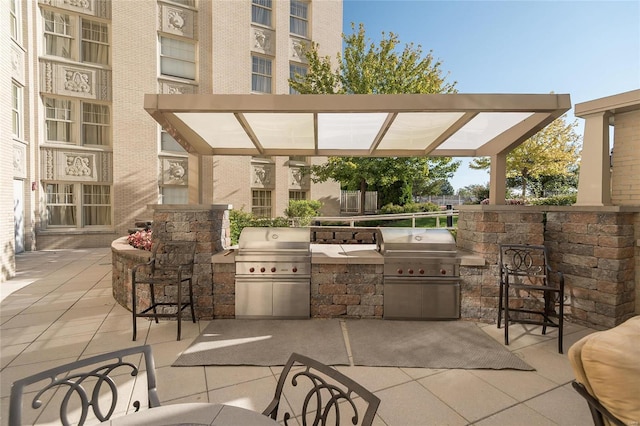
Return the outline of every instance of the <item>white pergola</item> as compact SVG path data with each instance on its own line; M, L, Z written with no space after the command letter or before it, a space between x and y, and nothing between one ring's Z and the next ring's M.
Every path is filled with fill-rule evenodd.
M199 155L322 156L404 157L411 156L491 157L490 204L503 204L506 185L506 154L571 108L570 96L566 94L409 94L387 95L241 95L218 94L192 95L147 94L144 100L144 109L190 153Z

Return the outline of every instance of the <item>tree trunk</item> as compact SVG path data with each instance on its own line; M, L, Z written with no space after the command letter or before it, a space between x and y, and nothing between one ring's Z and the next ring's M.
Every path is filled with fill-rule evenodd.
M360 208L359 215L364 215L365 213L366 192L367 188L367 183L365 179L362 179L360 183Z
M526 197L527 180L523 177L522 190L522 200L524 201Z

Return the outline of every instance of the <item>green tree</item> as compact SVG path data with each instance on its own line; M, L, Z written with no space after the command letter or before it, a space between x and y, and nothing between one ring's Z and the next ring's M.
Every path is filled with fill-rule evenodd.
M508 183L521 187L521 197L525 198L529 184L537 181L543 177L548 181L559 178L569 176L574 173L579 157L579 137L575 132L576 122L566 123L565 116L562 116L534 135L508 154L506 167ZM468 166L473 169L490 169L490 159L486 157L476 158Z
M333 69L330 56L320 57L317 44L313 44L305 53L309 64L306 76L298 75L289 80L291 87L301 94L385 94L454 93L455 83L447 83L441 69L441 62L435 60L431 52L424 55L420 45L407 44L401 51L398 36L393 33L383 33L378 45L367 39L363 23L356 28L352 22L352 35L343 34L344 54L337 53L337 67ZM313 182L323 182L329 179L338 180L346 188L361 191L361 213L363 213L365 192L369 188L389 187L398 182L404 183L397 185L396 202L403 198L402 194L410 193L415 177L427 177L442 164L454 172L460 164L448 158L429 159L422 157L401 158L393 157L381 158L359 157L331 157L325 164L311 167Z

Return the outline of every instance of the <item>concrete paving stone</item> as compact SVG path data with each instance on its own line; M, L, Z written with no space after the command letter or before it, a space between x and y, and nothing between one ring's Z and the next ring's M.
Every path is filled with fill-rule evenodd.
M485 381L518 401L523 401L548 391L558 386L555 382L549 380L535 372L514 370L468 370L474 375Z
M527 347L514 352L530 365L535 368L538 374L558 384L565 384L571 381L574 377L572 368L566 355L560 354L556 351L552 351L545 347L544 343Z
M336 369L357 382L372 392L411 381L411 377L401 369L396 367L377 367L355 366L336 366Z
M586 402L574 389L568 384L529 400L523 404L548 418L557 425L570 426L594 424Z
M222 388L214 389L209 391L209 402L232 405L259 412L263 411L271 401L273 397L276 385L276 380L273 376L269 376L247 382L243 382ZM283 401L283 407L288 407L287 401Z
M273 377L273 373L269 367L259 366L208 366L204 368L207 381L207 385L210 390L220 389L234 385L268 377Z
M468 421L432 393L417 382L413 381L376 392L381 401L377 414L386 425L448 425L452 426L467 425Z
M468 370L448 370L446 372L421 379L417 381L442 401L470 422L477 420L516 404L518 401L510 396L474 375Z
M545 417L534 410L524 405L518 405L504 410L484 419L474 423L474 426L494 426L498 425L521 426L548 426L554 424L550 419Z

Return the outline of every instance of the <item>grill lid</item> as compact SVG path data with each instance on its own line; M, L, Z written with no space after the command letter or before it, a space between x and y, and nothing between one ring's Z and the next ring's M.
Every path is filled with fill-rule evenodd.
M447 229L403 228L379 228L380 237L377 242L377 250L385 256L407 256L411 257L422 256L448 256L455 255L456 251L456 246L455 239Z
M276 253L285 251L298 252L302 254L310 253L310 228L265 227L245 227L242 231L239 238L238 245L239 253L245 253L249 252L254 253Z

